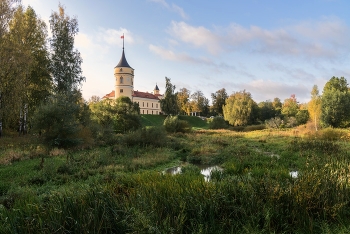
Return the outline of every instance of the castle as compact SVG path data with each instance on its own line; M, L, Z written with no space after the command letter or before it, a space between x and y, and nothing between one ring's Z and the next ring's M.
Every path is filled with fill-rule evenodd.
M163 95L160 94L158 86L156 85L152 93L146 92L134 91L134 70L128 63L125 57L124 48L124 44L121 59L117 65L114 69L115 85L115 89L110 93L105 95L102 99L115 99L121 96L126 96L130 98L133 102L137 102L139 105L141 114L151 114L156 115L161 114L160 104L159 100L163 98Z

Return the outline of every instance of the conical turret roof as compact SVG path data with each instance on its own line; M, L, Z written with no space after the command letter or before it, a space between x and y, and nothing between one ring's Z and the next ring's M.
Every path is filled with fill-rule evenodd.
M119 62L116 67L127 67L131 68L131 67L128 63L125 57L124 49L123 48L122 56Z
M157 83L154 90L158 90L159 92L159 87L158 89Z

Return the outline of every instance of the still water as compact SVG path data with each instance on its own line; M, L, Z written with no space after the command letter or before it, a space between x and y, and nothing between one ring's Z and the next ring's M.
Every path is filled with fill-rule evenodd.
M210 180L211 172L216 170L220 171L224 170L222 168L216 165L212 166L204 165L199 165L201 166L197 166L201 169L201 173L204 177L205 181L209 181ZM181 166L177 166L175 167L169 168L164 171L164 173L169 174L175 175L176 174L180 174L182 170L181 171Z

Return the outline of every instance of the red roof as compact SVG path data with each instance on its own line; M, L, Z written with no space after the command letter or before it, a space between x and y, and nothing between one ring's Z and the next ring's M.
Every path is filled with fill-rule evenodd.
M136 97L142 98L153 99L160 99L157 97L162 95L158 94L154 94L145 92L135 91L134 90L134 94L131 96Z
M110 93L105 95L102 99L109 98L115 98L115 91L114 90Z
M163 96L160 94L154 94L145 92L135 91L134 90L134 94L131 96L135 97L151 99L155 99L159 100L158 96ZM110 93L105 95L102 99L111 98L115 98L115 92L114 90Z

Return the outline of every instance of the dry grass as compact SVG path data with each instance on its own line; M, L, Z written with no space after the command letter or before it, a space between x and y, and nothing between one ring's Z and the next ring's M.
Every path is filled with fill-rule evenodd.
M57 156L61 156L66 155L67 152L63 149L53 148L55 149L52 149L49 153L49 155L53 157Z

